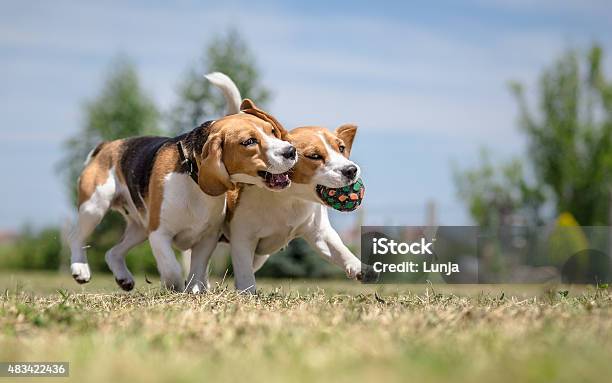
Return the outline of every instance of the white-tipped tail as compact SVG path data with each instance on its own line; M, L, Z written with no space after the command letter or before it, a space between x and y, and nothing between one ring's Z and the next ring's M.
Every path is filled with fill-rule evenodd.
M240 113L240 106L242 99L238 88L231 78L224 74L220 72L214 72L209 74L205 75L205 78L211 82L215 86L221 90L226 100L228 107L227 113L228 115Z

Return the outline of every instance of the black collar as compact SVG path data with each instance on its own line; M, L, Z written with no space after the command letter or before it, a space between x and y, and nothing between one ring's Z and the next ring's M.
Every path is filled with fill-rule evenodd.
M195 157L196 153L201 153L203 147L208 139L209 131L210 126L214 123L214 119L203 123L199 126L191 131L180 136L174 138L179 156L179 166L181 171L188 174L197 184L198 182L198 166Z
M198 167L196 161L192 160L185 152L181 141L177 141L176 143L180 160L180 164L181 170L189 174L189 175L197 184L198 180Z

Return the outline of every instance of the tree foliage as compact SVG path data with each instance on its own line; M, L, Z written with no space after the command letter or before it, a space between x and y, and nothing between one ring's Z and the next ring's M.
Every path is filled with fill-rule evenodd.
M577 51L569 50L552 65L544 70L539 81L537 112L533 112L527 101L523 85L514 82L511 87L519 107L521 130L526 134L529 145L528 168L538 182L531 187L522 173L518 159L497 169L485 161L480 168L457 173L456 180L460 197L468 204L472 217L480 224L492 224L490 216L503 211L503 215L538 211L538 205L545 201L544 197L548 195L557 215L563 212L570 212L581 225L605 225L608 219L609 195L612 189L612 84L606 80L603 71L603 51L598 45L594 45L582 61ZM532 214L528 217L533 225L538 223L538 214Z
M65 156L58 167L60 174L64 177L72 196L76 196L76 181L83 167L87 155L99 142L139 135L151 135L160 133L159 122L159 112L152 100L141 87L139 78L135 67L126 57L119 57L112 63L110 71L101 91L95 98L84 105L84 122L79 131L64 143Z
M256 61L246 42L237 31L231 30L225 34L214 38L199 61L191 68L187 72L183 80L178 87L178 102L171 111L170 118L170 128L172 133L177 134L190 130L214 116L222 116L226 107L226 103L220 92L216 89L204 78L204 74L216 71L220 71L228 75L236 84L240 90L243 97L252 99L257 105L264 106L270 97L270 91L260 84L260 74L255 63Z
M539 114L534 114L529 110L521 84L514 84L513 90L519 104L521 129L528 135L531 162L535 173L542 182L554 195L557 212L571 212L582 225L607 224L607 219L612 170L612 84L606 81L602 68L602 49L596 45L591 48L582 67L578 54L574 51L567 52L551 67L545 70L540 79L539 104Z
M477 224L483 227L494 227L502 225L517 224L517 220L524 220L538 224L541 219L540 212L544 199L541 188L526 181L522 163L518 158L497 166L493 164L487 152L482 150L479 167L462 171L455 170L455 183L457 187L459 196L467 203L470 214Z

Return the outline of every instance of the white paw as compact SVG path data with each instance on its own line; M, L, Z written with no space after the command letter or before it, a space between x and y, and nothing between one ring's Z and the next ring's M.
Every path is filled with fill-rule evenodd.
M187 292L194 294L204 293L210 290L210 284L207 280L206 282L199 281L197 282L193 282L189 283L186 289Z
M355 262L357 263L352 263L345 266L345 272L348 278L353 279L357 279L357 277L361 271L361 263L359 262Z
M76 262L71 264L71 273L73 277L77 282L81 284L86 283L91 279L91 275L89 267L87 263L78 263Z

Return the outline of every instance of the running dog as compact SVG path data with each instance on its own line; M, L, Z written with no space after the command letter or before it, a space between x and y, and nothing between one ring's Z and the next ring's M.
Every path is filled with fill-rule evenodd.
M291 183L287 188L275 190L257 187L257 180L249 179L249 184L242 184L237 188L228 192L228 212L224 232L230 243L236 290L255 293L256 285L254 273L261 267L271 254L276 252L288 244L293 238L302 237L325 259L343 268L349 278L371 281L378 276L369 266L364 265L344 244L337 233L330 224L327 209L322 203L315 191L318 185L334 188L342 187L355 182L360 177L360 168L349 157L357 129L355 125L347 124L339 127L333 132L321 127L313 126L296 128L289 132L287 138L298 151L299 159L295 167L289 172ZM235 108L241 97L237 96L233 98L227 97L228 101L233 100ZM233 83L222 85L226 88L237 88ZM199 278L207 278L199 274Z
M71 252L71 272L77 283L87 283L91 277L85 250L85 241L110 208L124 215L126 226L122 240L105 254L105 259L119 286L126 291L133 289L135 283L132 275L126 266L125 255L132 248L148 239L155 257L163 286L169 289L183 291L185 284L180 264L176 260L172 245L181 250L191 250L191 268L188 277L190 291L203 288L194 275L200 275L220 237L226 213L226 192L235 189L237 182L255 184L269 190L281 190L291 184L287 173L297 162L296 148L286 141L287 132L277 120L247 99L242 102L221 87L226 97L231 97L229 115L216 121L209 121L189 132L173 138L163 137L136 137L100 143L89 155L78 181L78 221L69 239ZM216 73L208 77L214 83L226 83L229 77Z

